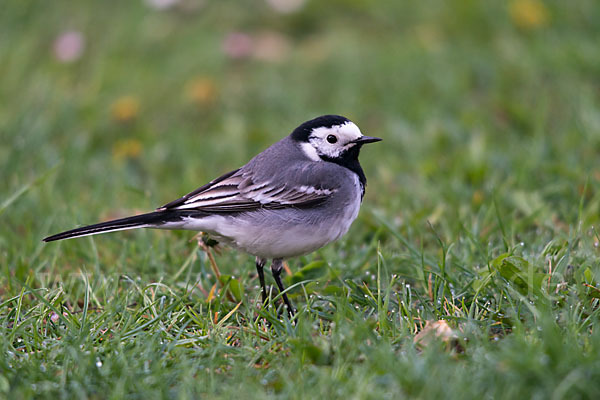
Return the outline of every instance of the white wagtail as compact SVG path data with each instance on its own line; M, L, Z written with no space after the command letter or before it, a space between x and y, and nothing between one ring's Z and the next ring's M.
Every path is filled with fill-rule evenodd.
M273 259L271 271L289 312L293 312L280 277L284 259L310 253L343 236L357 216L365 190L366 178L358 160L359 152L363 144L380 141L380 138L364 136L356 125L345 117L334 115L325 115L303 123L288 136L263 151L242 167L218 178L186 195L163 206L153 212L77 228L42 239L47 242L114 231L142 228L179 229L208 232L210 236L256 257L256 266L262 290L263 305L267 299L263 270L267 259Z

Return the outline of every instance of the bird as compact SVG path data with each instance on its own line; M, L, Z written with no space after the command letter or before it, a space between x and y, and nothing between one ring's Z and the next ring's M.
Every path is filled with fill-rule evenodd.
M210 237L255 257L255 264L261 287L263 306L268 302L263 270L268 260L272 260L271 271L289 314L293 315L294 311L281 279L284 260L311 253L345 235L358 215L365 192L367 179L358 159L362 145L382 141L377 137L363 135L359 127L347 118L339 115L324 115L302 123L289 134L257 155L242 167L227 173L185 195L158 208L152 212L76 228L44 238L43 242L48 242L137 228L176 229L206 232Z

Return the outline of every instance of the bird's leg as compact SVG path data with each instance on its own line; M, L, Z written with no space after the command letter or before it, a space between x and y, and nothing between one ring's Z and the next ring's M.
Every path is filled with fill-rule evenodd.
M263 306L266 303L267 299L267 294L263 269L266 262L266 260L258 257L256 257L256 267L261 287L262 301Z
M271 268L272 274L275 281L278 287L288 311L290 317L294 315L294 310L288 298L287 293L284 292L284 287L280 276L283 269L283 259L274 259Z

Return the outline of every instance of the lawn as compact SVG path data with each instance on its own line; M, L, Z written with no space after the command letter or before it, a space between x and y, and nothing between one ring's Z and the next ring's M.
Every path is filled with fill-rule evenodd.
M345 0L323 2L295 0L52 1L7 0L0 14L0 398L357 398L361 399L404 398L596 398L600 390L600 151L600 7L595 0L481 2L470 0L420 2ZM78 226L152 210L239 166L305 120L327 113L343 114L358 124L364 133L385 139L364 149L360 157L369 182L360 215L343 239L307 256L289 260L285 281L298 312L295 325L274 307L262 309L253 258L225 247L209 248L222 275L217 280L207 253L191 232L138 230L45 244L44 236Z

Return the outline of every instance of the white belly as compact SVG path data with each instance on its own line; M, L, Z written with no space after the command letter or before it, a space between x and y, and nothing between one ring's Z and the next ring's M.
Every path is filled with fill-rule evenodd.
M356 190L352 191L351 197L342 202L340 207L325 206L318 211L308 209L262 210L253 211L235 216L215 215L199 219L185 219L178 229L206 231L217 239L245 252L263 258L287 258L310 253L343 236L348 230L358 214L361 202L361 190L357 176L355 182Z

